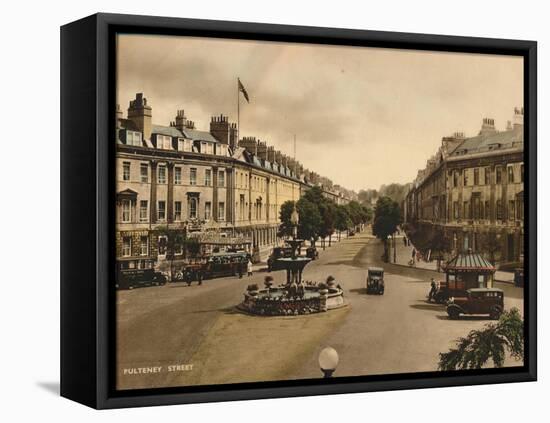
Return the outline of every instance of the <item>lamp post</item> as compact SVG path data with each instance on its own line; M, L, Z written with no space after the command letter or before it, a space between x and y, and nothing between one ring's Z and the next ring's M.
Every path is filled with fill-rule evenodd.
M392 239L393 253L393 262L396 263L396 252L395 235L395 231L392 235Z
M330 347L325 347L320 353L318 359L321 370L323 372L324 378L330 378L334 372L339 362L339 357L337 352L334 348Z
M389 264L391 261L391 252L392 246L391 239L391 235L388 235L386 240L387 250L387 255L386 260Z

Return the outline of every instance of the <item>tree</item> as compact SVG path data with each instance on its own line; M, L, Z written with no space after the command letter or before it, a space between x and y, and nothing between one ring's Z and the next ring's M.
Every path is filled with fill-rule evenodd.
M507 350L514 359L524 359L524 323L516 307L508 311L503 312L497 324L488 324L484 329L471 331L466 337L458 339L456 347L448 352L439 354L439 369L444 371L453 370L480 369L492 359L494 367L499 368L503 366Z
M409 187L408 184L403 185L396 183L392 183L388 185L382 185L379 190L379 195L389 197L393 200L400 204L404 200Z
M322 240L322 244L323 250L325 247L325 238L329 236L329 247L331 244L331 237L334 232L335 228L335 222L336 204L329 200L324 199L318 206L321 217L321 224L319 234Z
M373 212L372 208L368 206L362 205L362 212L364 220L364 223L368 223L372 221L373 216Z
M378 197L378 193L376 189L368 189L366 190L360 190L358 194L358 198L359 202L366 205L371 204L372 201Z
M305 192L302 198L303 198L308 201L319 206L328 201L324 195L322 189L318 186L314 186L305 191Z
M304 196L296 203L296 207L299 214L298 236L303 239L308 239L312 241L312 245L315 245L315 240L319 235L322 222L321 216L317 205L309 201Z
M340 240L341 232L346 230L353 224L349 216L347 207L343 205L337 205L335 211L335 219L334 223L335 225L335 229L338 230L338 240Z
M173 273L173 265L175 258L176 254L180 251L183 253L186 246L187 238L185 229L171 228L167 226L161 226L156 229L158 236L164 236L166 239L166 257L170 262L170 279L172 279Z
M380 197L377 201L376 205L373 225L372 230L375 236L384 242L384 256L385 260L388 260L388 251L387 238L394 233L401 222L401 211L398 203L388 197Z

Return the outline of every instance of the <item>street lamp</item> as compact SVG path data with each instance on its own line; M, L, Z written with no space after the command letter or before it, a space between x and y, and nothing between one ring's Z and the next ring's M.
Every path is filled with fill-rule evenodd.
M339 357L337 352L334 348L330 347L325 347L320 353L318 359L321 370L324 374L324 378L330 378L335 370L339 362Z

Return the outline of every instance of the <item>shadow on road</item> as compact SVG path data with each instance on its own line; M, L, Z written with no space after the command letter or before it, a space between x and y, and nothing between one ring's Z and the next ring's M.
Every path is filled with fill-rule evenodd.
M456 320L457 322L462 321L482 321L495 322L495 320L488 318L490 317L484 316L476 316L468 315L466 316L461 316L457 319ZM454 319L450 319L448 315L440 315L436 317L441 320L446 320L451 321Z
M229 315L234 314L240 314L239 310L236 309L236 306L232 306L228 307L216 309L200 310L189 312L194 314L211 313L218 312Z
M425 302L422 304L413 304L409 306L411 308L421 310L437 311L441 311L445 310L445 306L444 305L428 303L429 302Z
M367 291L365 287L363 287L361 288L350 289L349 291L350 293L354 293L362 295L366 295Z

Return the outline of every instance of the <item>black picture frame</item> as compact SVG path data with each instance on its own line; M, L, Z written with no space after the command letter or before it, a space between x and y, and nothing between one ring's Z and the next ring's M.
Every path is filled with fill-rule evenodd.
M96 14L61 27L61 395L97 409L345 393L533 381L537 378L536 264L537 226L536 177L537 99L537 44L533 41L526 41L294 26L110 14ZM291 381L124 391L114 391L114 288L108 282L113 279L114 241L114 143L109 142L109 135L114 133L115 97L114 46L115 34L120 33L187 35L211 37L442 51L513 55L524 56L525 136L525 162L527 166L525 181L525 271L528 282L525 286L525 359L523 367L446 372L435 372Z

